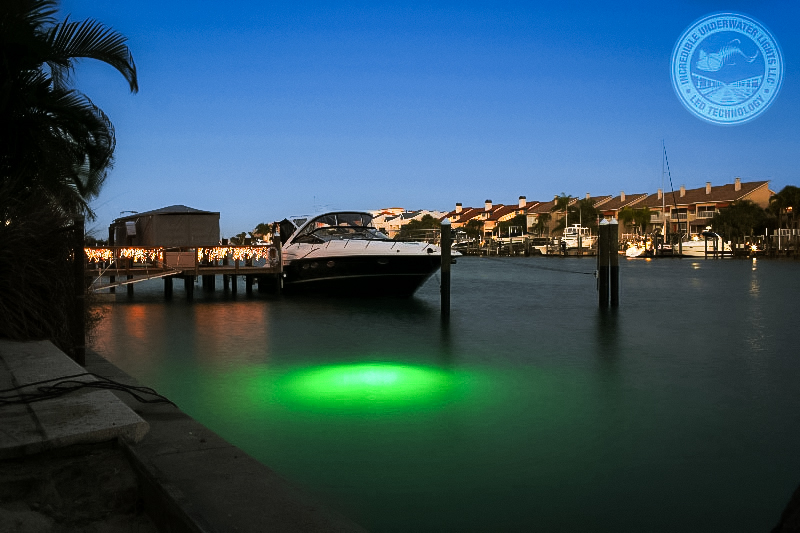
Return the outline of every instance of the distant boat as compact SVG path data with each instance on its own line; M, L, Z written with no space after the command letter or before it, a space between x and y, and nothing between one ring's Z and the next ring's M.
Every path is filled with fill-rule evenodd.
M392 240L372 225L373 216L368 212L328 212L309 219L284 220L280 224L281 239L283 243L282 256L284 276L284 291L288 293L334 294L344 296L389 296L410 297L441 265L441 250L438 246L424 242L404 242Z
M625 253L626 257L631 258L638 258L653 257L654 254L652 248L650 248L644 243L632 243L626 248Z
M578 248L579 246L582 248L591 248L594 244L596 240L596 236L591 235L590 229L579 224L573 224L565 229L560 241L562 246L568 249Z
M708 255L719 254L732 255L732 249L729 243L725 242L719 234L711 231L705 231L698 235L694 235L690 240L685 240L680 243L680 252L683 256L694 257L704 257Z

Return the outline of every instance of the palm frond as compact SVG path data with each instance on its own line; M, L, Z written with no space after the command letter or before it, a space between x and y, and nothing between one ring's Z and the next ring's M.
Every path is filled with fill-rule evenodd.
M61 82L62 77L68 77L73 67L73 59L88 58L103 61L118 70L128 82L131 92L138 93L138 81L136 67L129 49L126 44L127 39L121 34L92 19L88 19L81 22L71 22L67 19L49 30L47 37L53 51L53 56L47 61L54 73L54 78Z

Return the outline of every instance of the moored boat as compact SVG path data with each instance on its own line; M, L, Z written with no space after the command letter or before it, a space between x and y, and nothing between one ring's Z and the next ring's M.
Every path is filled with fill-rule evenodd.
M704 231L698 235L694 235L690 240L681 241L679 250L682 256L695 257L705 257L709 255L732 255L732 249L729 242L725 242L719 234L711 231ZM675 245L672 250L675 250Z
M346 296L387 296L410 297L441 265L441 249L436 245L424 242L407 242L392 240L372 225L372 215L365 212L344 211L327 213L308 219L285 220L280 223L285 293L332 294Z
M562 246L567 249L580 248L591 248L595 243L597 237L590 234L590 229L579 224L574 224L565 228L560 241Z

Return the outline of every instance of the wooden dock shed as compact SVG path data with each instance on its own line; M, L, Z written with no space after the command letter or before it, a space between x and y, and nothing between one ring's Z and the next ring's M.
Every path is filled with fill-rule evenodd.
M109 227L109 246L172 247L201 247L218 246L220 241L219 212L204 211L181 205L174 205L150 211L133 214L115 219Z

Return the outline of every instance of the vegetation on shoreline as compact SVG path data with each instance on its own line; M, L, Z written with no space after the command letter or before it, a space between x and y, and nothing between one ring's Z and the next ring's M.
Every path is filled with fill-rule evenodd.
M107 63L121 73L134 93L138 91L137 70L123 36L92 19L83 21L55 20L59 5L53 0L8 0L0 3L0 175L0 317L0 336L17 340L50 339L67 352L71 347L70 325L76 323L74 300L79 291L73 271L74 246L81 246L83 235L70 237L74 218L94 218L89 204L99 193L112 165L115 142L114 128L108 117L85 95L73 87L72 81L76 62L87 57Z

